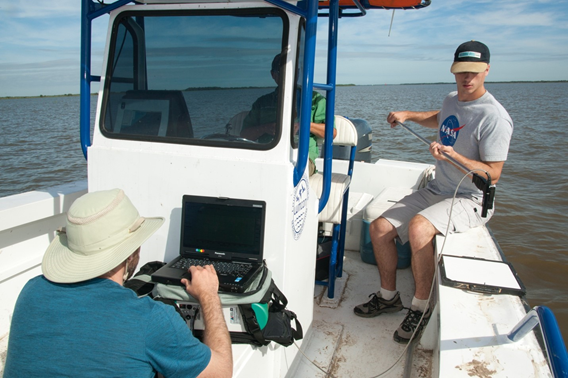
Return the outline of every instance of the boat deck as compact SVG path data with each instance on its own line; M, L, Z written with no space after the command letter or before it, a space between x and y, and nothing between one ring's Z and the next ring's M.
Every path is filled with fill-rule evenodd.
M359 252L346 251L344 262L345 290L335 309L317 304L325 294L320 286L316 286L315 295L314 322L311 330L302 346L307 357L316 363L333 377L368 377L377 376L386 371L390 371L389 376L402 376L406 359L406 345L396 343L393 339L393 334L406 315L406 309L397 313L386 314L373 318L359 318L353 312L353 307L368 300L368 295L377 291L380 285L379 275L376 266L365 263L361 260ZM404 305L409 307L414 289L411 268L398 270L397 282ZM296 369L295 377L326 377L326 374L304 358ZM421 358L421 352L417 352L414 357L416 371L423 371L424 374L415 377L428 377L430 358Z
M380 376L424 378L437 376L444 377L552 377L550 369L534 332L513 343L506 336L526 313L522 298L515 295L478 293L447 286L439 285L440 275L433 296L439 300L429 323L415 348L409 348L394 341L393 334L406 315L406 310L373 318L359 318L353 312L353 307L368 300L368 295L378 290L380 281L376 266L362 262L359 252L346 251L344 262L344 293L337 292L335 303L326 300L322 288L316 286L313 324L302 346L305 357L299 363L293 377L376 377ZM456 234L449 238L444 248L444 254L474 257L498 261L502 258L487 228L479 227L462 234ZM410 306L414 285L411 268L397 270L397 284L404 306ZM443 243L441 236L437 241L438 254ZM314 361L320 368L313 365L308 359ZM326 307L335 304L336 308Z

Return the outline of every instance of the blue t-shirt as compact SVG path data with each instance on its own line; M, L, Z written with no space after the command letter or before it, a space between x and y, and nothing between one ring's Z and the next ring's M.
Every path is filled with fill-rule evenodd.
M123 287L111 280L98 278L74 284L59 284L51 282L42 275L30 280L23 289L17 301L12 319L4 377L154 377L154 369L167 377L197 377L210 362L211 352L209 348L194 338L186 324L177 312L172 307L148 298L138 298L132 290Z

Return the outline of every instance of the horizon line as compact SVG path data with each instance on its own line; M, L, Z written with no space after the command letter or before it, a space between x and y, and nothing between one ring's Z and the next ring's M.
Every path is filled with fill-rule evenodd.
M455 82L450 82L419 83L380 84L354 84L350 83L342 84L336 84L337 87L352 86L386 86L409 85L436 85L455 84ZM498 84L533 83L559 83L568 82L568 80L529 80L525 81L521 80L514 80L512 81L485 81L486 84L492 84L490 83ZM9 96L0 96L0 99L14 99L33 98L56 97L69 97L80 96L79 92L76 94L66 93L68 94L44 95L43 94L37 95ZM98 95L98 91L94 93L90 93L91 96ZM252 88L250 87L242 87L245 88ZM196 89L202 89L200 88L193 88ZM229 88L222 88L225 89L231 89ZM235 89L241 89L239 88L232 88ZM190 89L188 88L186 91Z

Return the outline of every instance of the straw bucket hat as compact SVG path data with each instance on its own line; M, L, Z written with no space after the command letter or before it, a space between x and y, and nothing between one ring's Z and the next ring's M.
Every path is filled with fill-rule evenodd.
M129 199L121 189L113 189L85 194L74 202L67 213L67 220L65 230L60 232L52 242L45 253L42 264L42 270L45 277L52 282L63 283L72 283L84 281L103 275L116 267L123 262L163 224L164 218L159 217L149 218L140 217L138 212Z

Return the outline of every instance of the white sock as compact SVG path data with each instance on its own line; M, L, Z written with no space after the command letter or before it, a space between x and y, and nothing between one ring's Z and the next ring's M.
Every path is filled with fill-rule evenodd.
M424 312L427 310L428 306L428 299L422 300L418 299L415 297L413 297L412 302L412 306L416 307L418 311Z
M380 289L380 293L382 298L388 301L393 299L395 296L397 292L396 290L393 291L387 290L381 287Z

